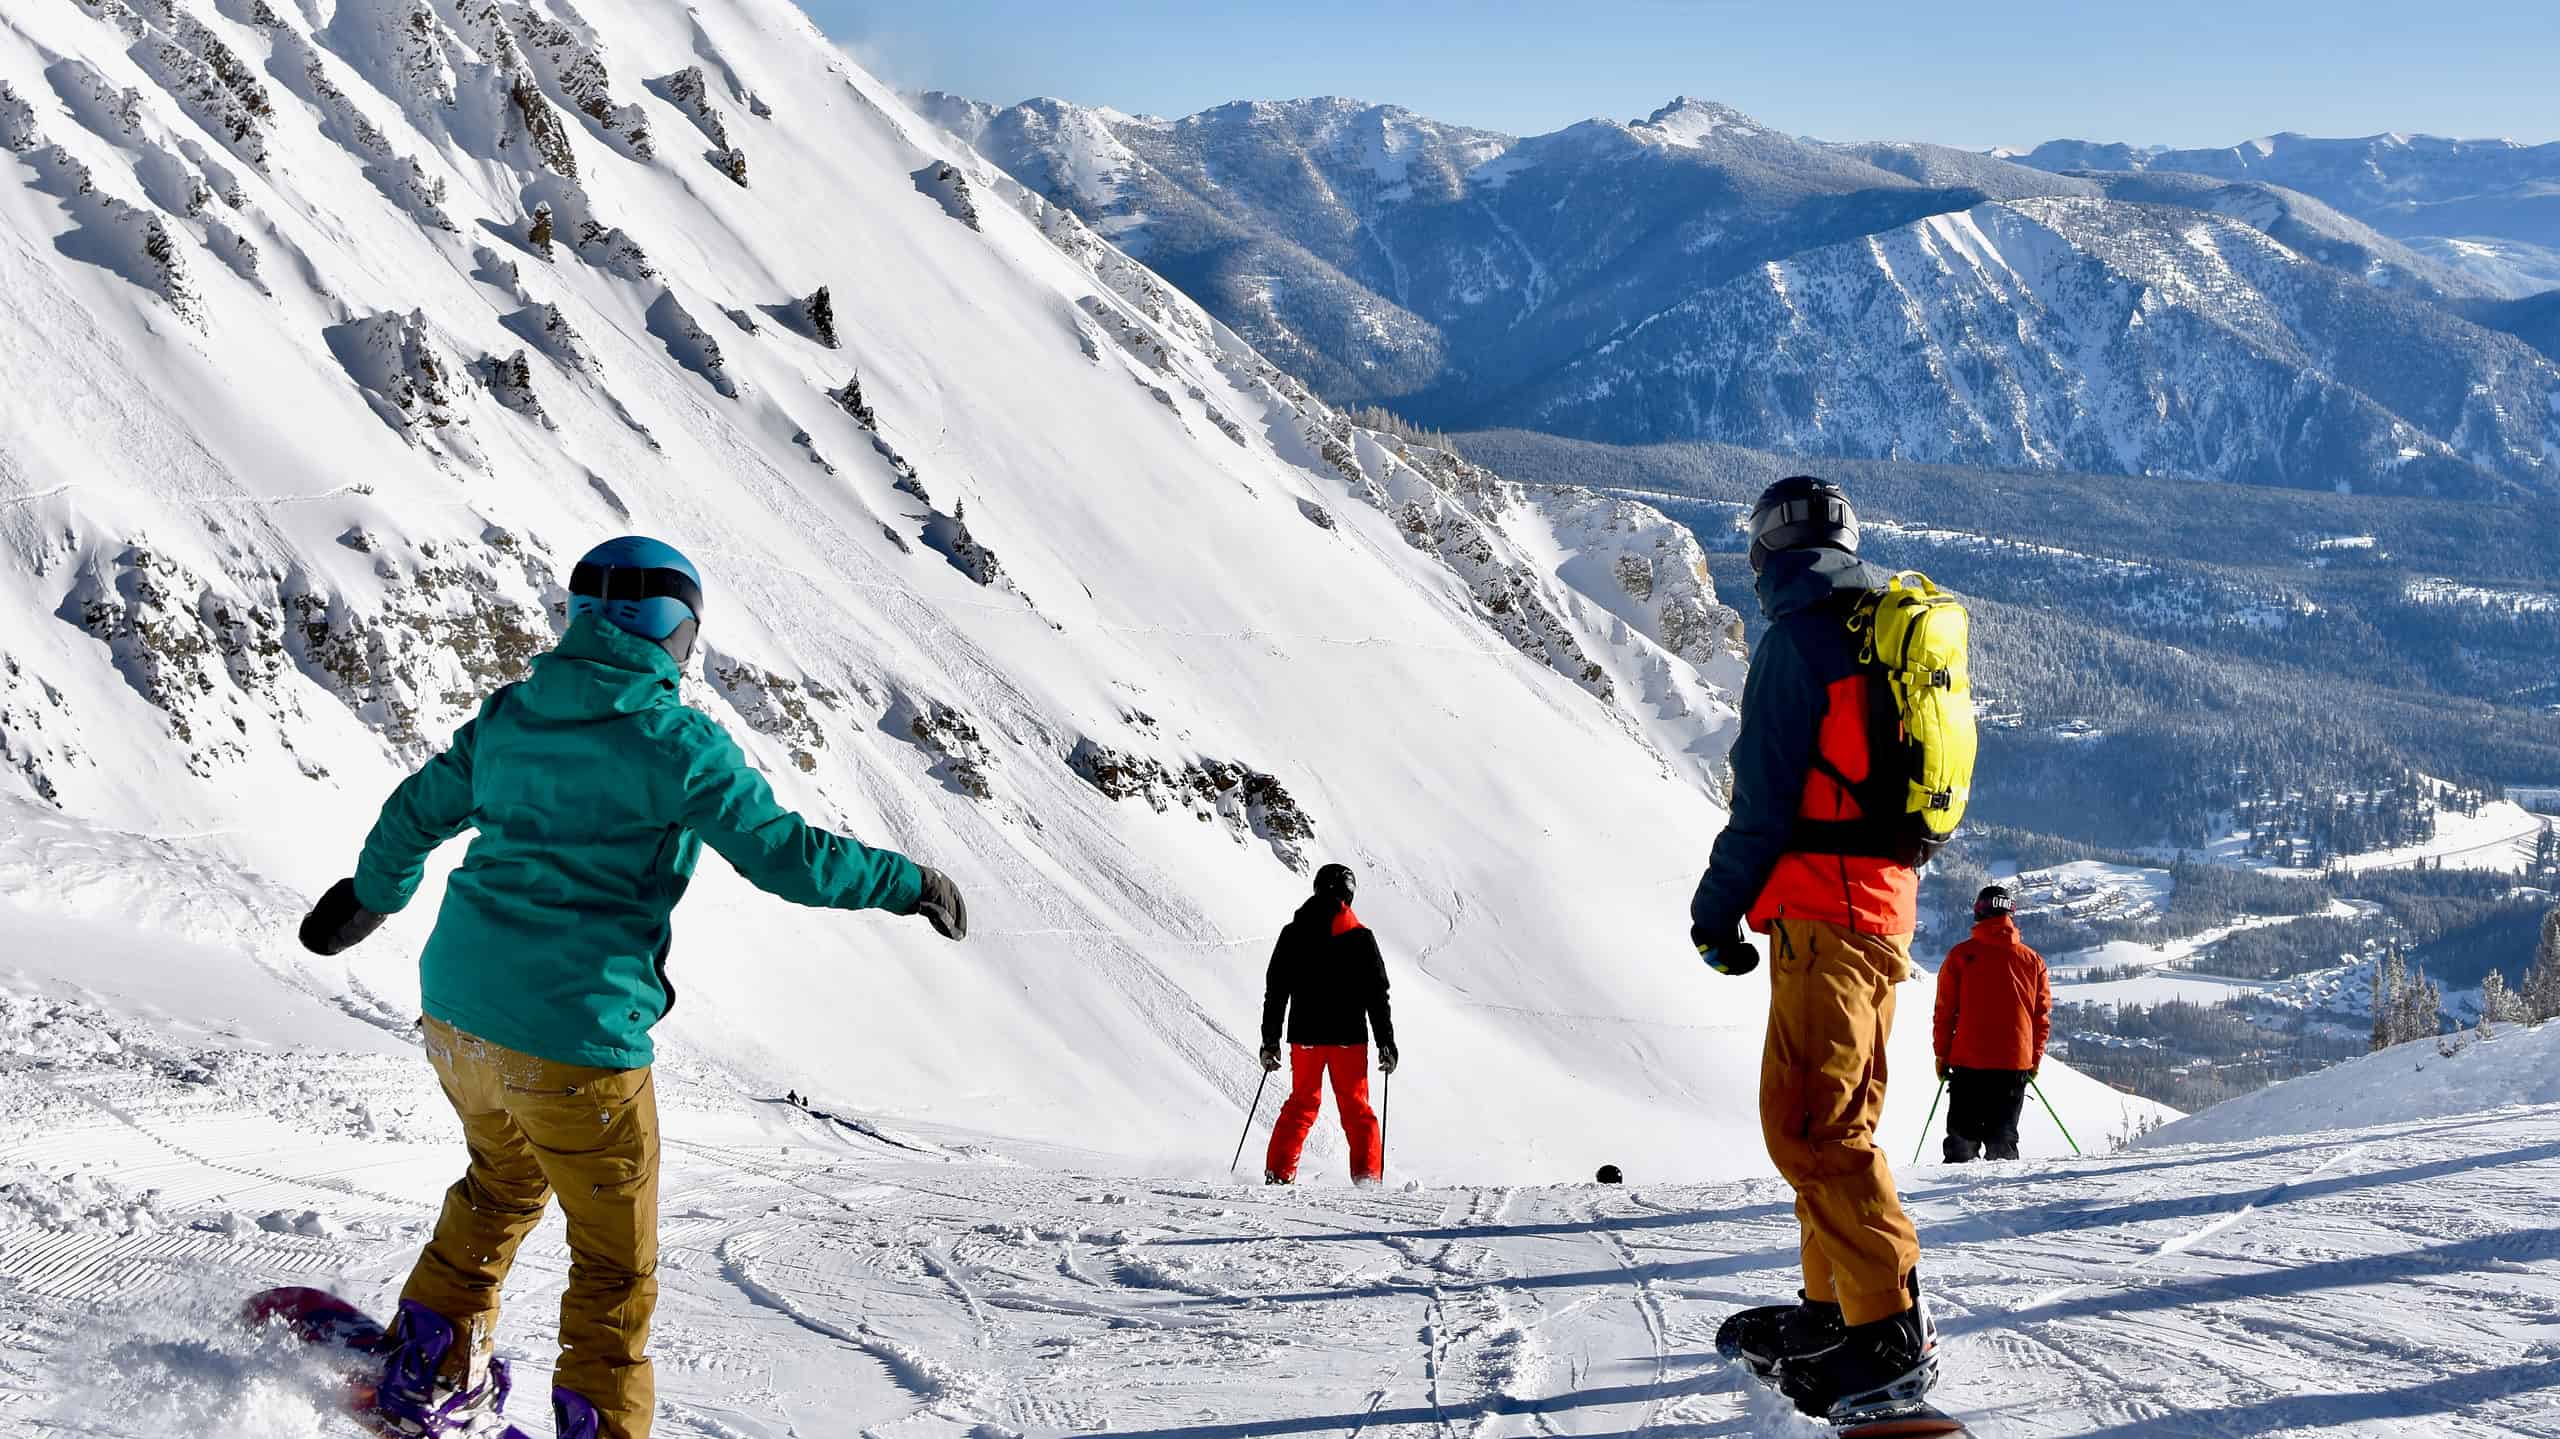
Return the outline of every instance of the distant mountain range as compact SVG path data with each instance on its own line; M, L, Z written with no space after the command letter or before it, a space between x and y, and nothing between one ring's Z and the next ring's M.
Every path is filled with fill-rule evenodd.
M2524 298L2560 272L2560 148L2427 140L2313 141L2287 136L2227 151L2162 152L2062 143L2011 156L1908 143L1826 144L1781 134L1726 106L1683 98L1632 124L1598 119L1528 139L1441 123L1399 108L1338 99L1238 103L1167 121L1039 99L1005 109L929 94L922 106L1022 184L1106 232L1335 401L1383 404L1420 423L1457 428L1508 425L1614 442L1704 439L1796 452L2481 497L2560 489L2560 383L2548 314Z

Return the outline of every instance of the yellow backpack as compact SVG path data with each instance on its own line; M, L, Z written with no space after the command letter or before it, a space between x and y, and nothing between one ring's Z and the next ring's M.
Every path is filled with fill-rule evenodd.
M1899 723L1899 764L1893 761L1895 746L1882 745L1868 789L1874 802L1864 805L1869 818L1885 820L1890 843L1908 863L1923 864L1954 835L1968 807L1977 753L1977 731L1968 673L1969 616L1962 603L1916 571L1902 571L1854 611L1849 623L1860 661L1880 672Z

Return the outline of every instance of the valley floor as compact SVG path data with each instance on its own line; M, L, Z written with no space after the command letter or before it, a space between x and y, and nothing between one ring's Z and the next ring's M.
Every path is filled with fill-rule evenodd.
M1101 1162L825 1118L743 1090L716 1066L662 1065L669 1138L658 1433L683 1439L1099 1433L1153 1438L1817 1434L1755 1393L1711 1353L1722 1315L1793 1291L1794 1223L1776 1181L1670 1186L1593 1186L1354 1191L1329 1182L1291 1190L1107 1176ZM2311 1136L1959 1171L1932 1164L1904 1171L1945 1336L1943 1402L1988 1436L2560 1434L2560 1104ZM459 1154L420 1061L400 1054L195 1057L85 1006L0 993L0 1434L117 1436L329 1434L310 1357L225 1324L242 1295L279 1282L325 1283L386 1309ZM502 1334L529 1412L547 1388L546 1330L567 1265L555 1219L527 1246Z

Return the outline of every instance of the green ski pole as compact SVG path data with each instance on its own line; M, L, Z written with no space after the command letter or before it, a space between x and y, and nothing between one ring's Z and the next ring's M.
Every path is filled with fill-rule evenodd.
M1922 1152L1925 1150L1929 1127L1934 1123L1934 1117L1947 1089L1947 1081L1942 1078L1928 1115L1924 1121L1923 1132L1914 1153L1912 1163L1918 1165Z
M2032 1078L2030 1082L2040 1100L2063 1134L2076 1156L2082 1155L2080 1148L2041 1089L2040 1084Z

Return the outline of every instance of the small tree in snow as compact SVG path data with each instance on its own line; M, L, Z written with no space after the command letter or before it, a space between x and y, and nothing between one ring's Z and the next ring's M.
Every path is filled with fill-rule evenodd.
M2397 949L2388 950L2375 970L2371 1005L2372 1025L2369 1047L2376 1052L2399 1042L2397 1030L2406 978L2405 968Z
M2436 982L2420 973L2407 981L2402 990L2402 1011L2397 1024L2397 1043L2436 1037L2440 1030L2439 1014L2442 1004L2442 990Z
M2524 976L2520 997L2529 1022L2538 1023L2560 1015L2560 907L2545 915L2535 959Z
M2496 1025L2526 1022L2528 1016L2522 995L2508 987L2502 973L2492 968L2483 980L2478 1028L2484 1033L2490 1032Z
M2422 973L2412 976L2401 951L2395 946L2387 952L2375 971L2371 1047L2377 1050L2439 1034L2442 987Z

